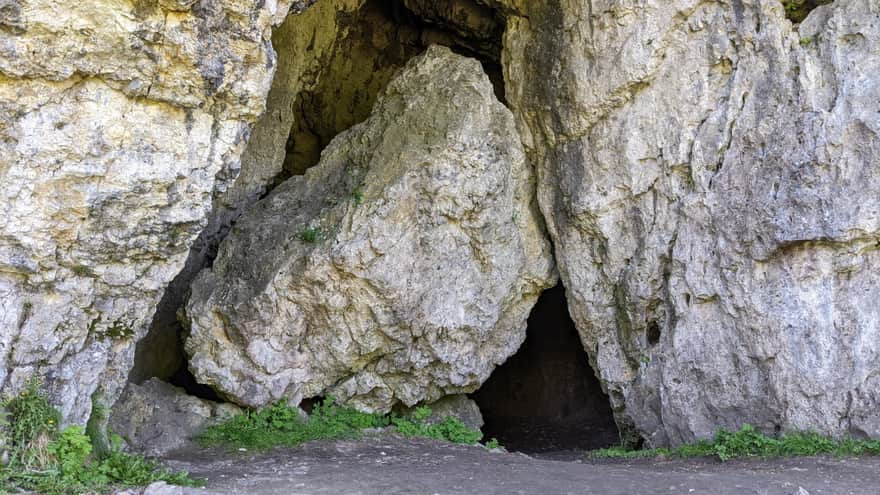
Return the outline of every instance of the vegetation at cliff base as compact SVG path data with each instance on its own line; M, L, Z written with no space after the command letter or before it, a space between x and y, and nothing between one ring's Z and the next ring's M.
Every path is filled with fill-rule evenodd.
M587 454L587 458L596 459L620 458L625 459L666 457L686 458L691 457L716 457L723 461L743 457L775 457L810 456L823 454L839 456L862 455L880 455L880 440L833 439L814 432L796 432L784 434L777 438L762 434L751 425L745 424L738 432L731 432L723 429L718 431L712 440L706 440L673 448L644 449L636 450L623 447L614 447L596 450Z
M392 422L400 434L410 437L422 437L448 441L455 443L472 444L479 442L482 438L482 432L470 429L454 416L446 416L441 422L431 423L427 421L432 412L430 408L424 406L416 408L411 417L392 417Z
M162 469L154 462L140 456L121 452L118 439L109 450L101 454L95 451L92 440L79 425L60 429L60 413L51 406L38 380L31 380L23 391L16 396L3 398L0 416L0 493L29 490L50 494L75 494L89 492L105 492L118 487L145 486L157 480L179 485L196 486L196 482L183 472L173 472Z
M412 437L424 437L453 442L469 444L477 443L482 437L482 433L467 427L457 418L449 416L438 422L429 422L430 408L420 406L409 416L390 415L360 412L353 408L338 406L331 398L314 406L311 414L307 417L297 408L288 406L283 401L264 409L236 416L221 424L207 428L200 437L202 443L208 445L221 445L234 448L263 449L278 446L296 446L312 440L327 440L358 437L366 429L394 426L401 435Z
M821 5L831 4L833 0L782 0L782 3L785 10L786 17L794 23L799 23L803 21L812 10Z

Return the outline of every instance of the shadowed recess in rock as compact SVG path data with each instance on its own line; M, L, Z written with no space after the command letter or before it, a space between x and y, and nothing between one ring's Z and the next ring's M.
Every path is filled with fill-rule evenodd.
M473 396L479 405L486 424L483 429L485 439L495 437L508 449L532 454L586 450L609 446L618 443L618 433L609 403L589 363L569 313L562 284L542 293L528 320L527 338L518 352L495 370L492 375Z

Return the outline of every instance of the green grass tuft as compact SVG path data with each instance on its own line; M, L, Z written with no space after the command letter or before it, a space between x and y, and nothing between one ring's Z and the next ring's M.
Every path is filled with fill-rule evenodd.
M483 435L479 432L468 428L457 418L449 416L439 422L431 424L426 421L431 412L427 407L417 408L413 415L406 417L361 412L352 408L339 406L330 398L316 405L308 418L304 418L297 408L289 407L283 401L267 408L236 416L221 424L207 428L198 438L204 445L220 445L232 448L263 449L279 446L293 447L312 440L328 440L358 437L364 429L379 428L394 425L399 433L405 436L427 437L451 442L472 444L478 442Z
M799 23L803 21L813 9L821 5L831 4L833 0L781 0L787 18L795 23Z
M880 440L833 439L814 432L798 432L788 433L776 438L762 434L751 425L745 424L738 432L719 430L711 441L705 440L673 448L666 448L634 450L623 447L614 447L592 451L586 457L593 459L627 459L669 457L687 458L694 457L716 457L723 461L743 457L778 457L828 455L840 456L861 455L880 455Z
M207 445L223 445L237 448L262 449L278 446L295 446L312 440L348 438L353 437L366 428L388 426L388 419L382 415L365 413L335 405L331 399L317 405L308 419L302 417L298 409L287 406L283 401L264 409L235 416L223 423L207 428L199 437L200 441Z
M356 188L352 193L352 198L355 205L356 206L358 206L362 204L364 197L363 191L359 188Z
M431 414L431 409L427 407L418 407L410 417L393 417L392 421L398 432L407 437L422 437L448 441L454 443L473 444L482 439L482 433L467 427L460 419L453 416L446 416L441 422L431 423L426 421Z
M485 443L485 447L491 450L496 449L502 447L497 439L493 437Z
M314 228L310 227L308 228L304 228L299 234L300 240L306 243L314 243L318 242L321 238L322 232L320 228Z

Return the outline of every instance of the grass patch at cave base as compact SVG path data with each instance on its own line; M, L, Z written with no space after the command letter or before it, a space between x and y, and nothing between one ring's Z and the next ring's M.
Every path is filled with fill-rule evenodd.
M590 459L631 459L669 457L680 458L703 457L716 457L723 461L745 457L759 457L763 458L825 455L842 456L880 455L880 440L833 439L814 432L796 432L784 434L777 438L762 434L751 425L745 424L738 432L731 432L723 429L718 431L712 440L705 440L673 448L639 449L631 449L624 447L613 447L591 451L585 456Z
M399 434L409 437L425 437L457 443L474 444L482 440L482 432L466 427L457 417L448 416L437 422L429 422L430 408L418 407L411 415L405 416L360 412L352 408L336 405L332 398L314 406L311 414L307 417L298 409L281 402L261 410L238 415L223 423L206 429L198 438L203 445L218 445L232 448L265 449L278 446L293 447L311 441L356 438L366 430L394 426ZM497 441L489 441L492 445L497 447Z

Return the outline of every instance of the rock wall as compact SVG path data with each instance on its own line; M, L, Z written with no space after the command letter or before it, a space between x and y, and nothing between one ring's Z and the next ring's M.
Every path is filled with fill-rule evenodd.
M811 429L834 435L880 436L878 277L880 254L880 186L876 165L880 152L880 4L869 0L841 0L813 11L802 24L792 26L777 0L739 0L728 3L602 0L589 2L510 3L504 58L508 100L513 107L527 151L537 164L539 200L548 224L573 316L623 428L655 445L685 442L749 422L766 431Z
M534 183L509 111L495 99L493 86L476 61L435 46L409 63L389 84L368 120L339 135L322 154L321 163L302 176L292 177L245 213L222 244L213 267L197 276L185 311L190 332L186 345L194 375L232 401L255 408L283 399L297 405L302 398L326 395L365 409L387 411L398 402L408 406L475 389L524 341L528 313L541 291L555 282L555 272L534 197Z
M685 442L749 422L767 432L811 428L828 434L880 437L880 313L875 302L880 294L880 185L875 168L880 152L880 4L868 0L801 3L793 26L779 0L591 0L442 0L323 0L273 34L270 28L314 1L176 0L62 4L53 0L6 0L0 11L0 391L15 391L30 375L42 376L68 422L85 422L94 396L112 403L129 375L135 343L153 326L132 377L138 381L178 367L176 314L195 274L210 264L220 239L234 232L213 269L198 279L189 308L194 372L228 397L247 405L329 392L373 410L472 390L522 342L523 321L539 291L554 282L545 222L580 337L627 438L659 445ZM356 126L331 143L319 171L297 176L315 163L331 136L369 116L376 96L399 67L427 43L437 41L494 61L503 23L504 96L514 120L490 93L478 62L447 62L457 78L427 70L418 90L401 82L386 95L366 126ZM274 185L293 174L269 199L250 207ZM422 177L417 164L445 172ZM380 143L379 128L398 141ZM438 95L457 94L458 107ZM285 55L279 63L269 39Z
M190 244L203 228L213 194L223 190L235 176L251 124L262 112L276 61L269 40L270 26L284 20L291 2L235 0L201 1L173 0L122 2L102 6L92 2L63 3L52 0L14 0L4 3L0 20L0 311L0 390L13 391L32 375L43 376L66 421L83 423L90 413L91 397L97 390L110 403L124 386L136 341L142 337L165 286L181 270ZM294 2L294 10L305 8L304 2Z

